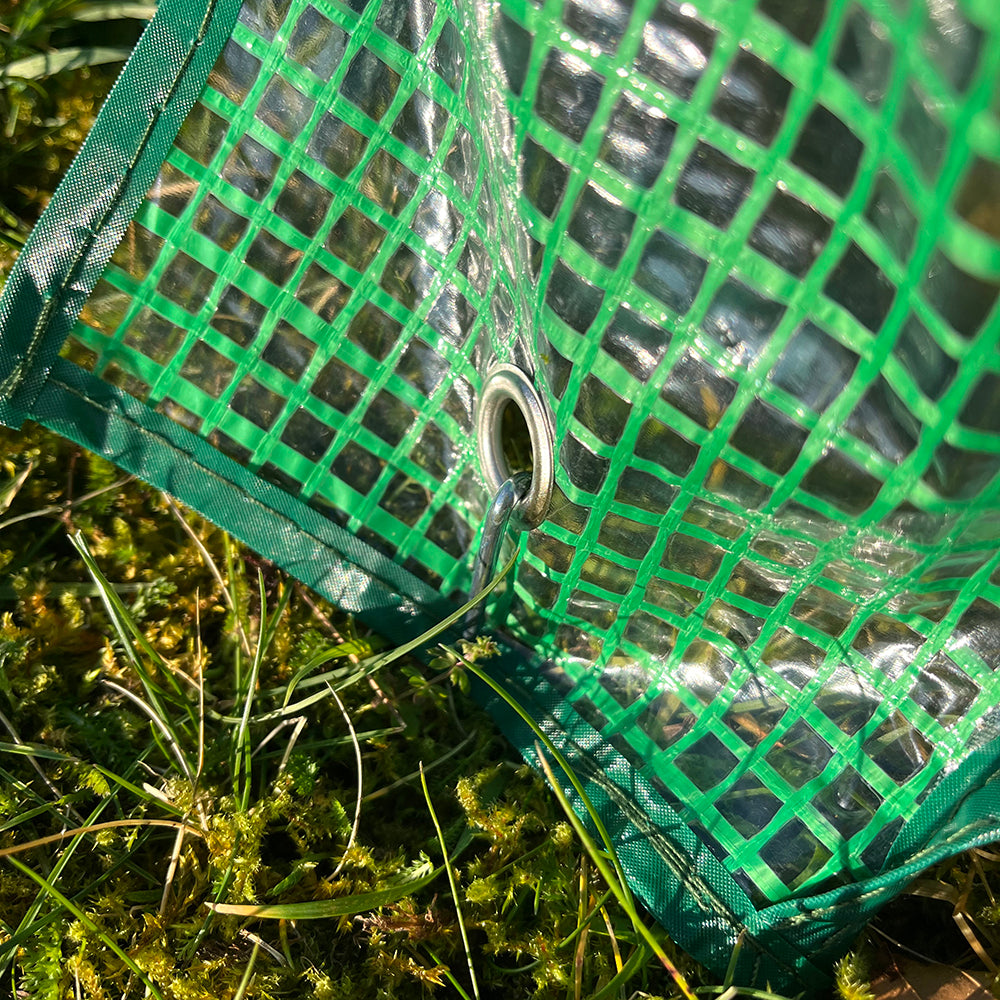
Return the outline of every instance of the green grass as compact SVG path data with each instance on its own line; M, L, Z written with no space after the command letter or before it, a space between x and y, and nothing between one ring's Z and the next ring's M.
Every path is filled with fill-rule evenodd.
M664 961L702 985L696 968L605 879L607 851L590 852L540 777L523 765L466 693L469 671L493 652L488 641L437 652L427 664L393 650L207 523L71 445L30 426L20 435L1 431L0 560L4 569L0 632L0 983L40 996L305 996L422 997L430 990L467 997L680 995Z
M20 434L0 429L0 845L0 985L12 995L47 997L412 997L509 998L772 997L712 979L676 948L635 902L598 822L596 841L539 776L524 766L466 692L493 650L486 639L448 650L427 636L409 646L430 652L422 661L383 642L206 522L94 456L30 424ZM929 958L974 969L988 968L997 949L1000 855L975 851L938 867L888 910L837 973L838 997L865 998L870 975L915 950ZM567 766L539 732L538 755L551 770Z

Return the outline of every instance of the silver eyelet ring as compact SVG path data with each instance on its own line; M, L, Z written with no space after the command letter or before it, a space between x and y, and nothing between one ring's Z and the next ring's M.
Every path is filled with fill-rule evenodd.
M527 376L521 369L509 364L500 364L493 368L486 377L478 402L476 418L478 454L482 473L493 495L511 476L504 453L501 426L503 411L507 405L516 405L523 415L528 430L533 453L533 465L530 486L516 510L526 528L534 528L544 521L550 503L554 480L554 460L552 420L546 405Z

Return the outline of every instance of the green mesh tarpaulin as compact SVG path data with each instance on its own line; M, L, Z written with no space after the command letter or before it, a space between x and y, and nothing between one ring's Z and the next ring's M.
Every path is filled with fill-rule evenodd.
M464 601L485 512L501 474L517 465L516 439L495 422L525 405L537 503L508 586L486 615L508 650L495 674L568 757L610 830L636 893L682 946L721 971L742 931L738 983L816 986L876 908L934 860L1000 836L1000 477L1000 10L992 0L501 0L164 0L73 167L18 261L0 304L0 418L39 420L184 500L329 597L394 636L410 635ZM500 703L498 720L530 760L535 736Z

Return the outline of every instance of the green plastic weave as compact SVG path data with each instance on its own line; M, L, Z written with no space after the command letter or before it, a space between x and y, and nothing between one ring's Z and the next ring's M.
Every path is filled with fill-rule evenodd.
M487 368L498 359L532 372L556 423L556 490L546 522L523 536L514 585L491 611L491 625L531 652L507 655L500 674L573 761L611 826L638 894L681 943L721 970L741 929L750 932L739 967L745 983L819 982L871 912L932 860L999 835L1000 705L1000 320L1000 11L990 2L568 0L291 0L212 4L165 0L76 164L18 263L0 306L0 418L41 420L179 496L344 605L403 635L465 594L488 491L477 468L473 410ZM530 760L535 738L496 704L510 736Z

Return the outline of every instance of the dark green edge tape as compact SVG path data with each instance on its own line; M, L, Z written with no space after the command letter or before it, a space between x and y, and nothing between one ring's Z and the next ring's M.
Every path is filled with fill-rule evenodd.
M395 624L410 623L399 632L408 638L454 611L454 605L401 567L280 488L267 483L177 423L153 411L122 390L100 380L65 360L58 357L30 415L49 428L97 453L196 510L347 611L390 616Z
M998 747L1000 738L996 738L969 754L959 767L940 778L912 818L904 824L889 853L885 866L886 871L897 865L906 865L910 857L934 840L941 832L955 825L962 813L970 789L986 788L1000 766ZM1000 788L993 790L993 815L1000 824Z
M0 421L16 429L29 416L73 323L124 234L127 225L155 177L184 118L188 114L235 23L240 0L163 0L116 82L82 148L30 236L13 269L0 302L0 328L4 331L0 354Z
M561 751L571 755L573 743L584 748L600 765L591 773L578 772L589 798L607 824L635 895L681 947L718 974L726 969L744 927L735 985L789 993L829 989L833 962L849 949L877 910L900 893L924 869L958 852L1000 839L1000 775L996 740L976 751L938 786L925 803L927 818L913 821L913 829L882 874L856 883L757 909L725 868L650 785L605 738L576 715L545 677L545 666L511 643L491 671ZM537 769L534 733L506 702L477 682L476 693L507 736ZM564 791L585 823L588 815L569 782L556 771ZM942 819L942 804L971 786L973 790ZM920 850L920 839L933 835L933 840ZM640 808L629 810L629 799Z

